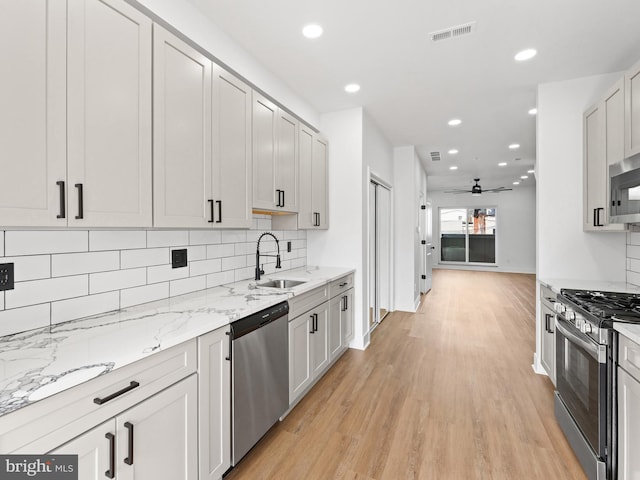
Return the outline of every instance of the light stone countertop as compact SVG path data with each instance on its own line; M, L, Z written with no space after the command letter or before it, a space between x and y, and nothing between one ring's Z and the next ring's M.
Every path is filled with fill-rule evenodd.
M353 272L353 269L334 267L307 267L263 277L262 281L279 278L303 280L307 283L288 289L256 288L256 282L247 280L99 315L7 336L0 338L0 416L14 411L57 393L171 347L192 339L271 306Z
M640 324L633 324L614 322L614 329L637 344L640 344Z
M568 289L591 290L607 292L640 293L640 287L624 282L598 281L573 279L537 278L538 282L547 286L557 293L563 288Z

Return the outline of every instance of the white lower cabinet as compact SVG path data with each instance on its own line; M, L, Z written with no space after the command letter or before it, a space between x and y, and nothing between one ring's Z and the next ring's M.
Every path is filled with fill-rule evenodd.
M198 391L199 433L198 437L199 461L199 480L215 480L220 479L230 466L230 452L231 428L230 424L231 410L229 339L229 327L224 327L199 337L198 342L198 376L199 386Z
M108 421L49 453L79 454L79 479L108 478L146 480L197 480L197 377L192 375L120 414Z
M640 458L637 454L638 448L640 444L640 411L637 406L640 405L640 381L637 380L622 369L618 367L618 480L631 480L640 478Z
M330 302L329 317L330 326L329 331L329 336L330 359L332 361L339 357L348 347L348 343L353 337L353 323L354 319L353 310L353 288L351 288L332 298Z
M556 294L549 288L544 285L540 285L540 326L545 328L541 333L541 351L540 362L554 385L556 384L555 351L555 316L554 305L556 298Z

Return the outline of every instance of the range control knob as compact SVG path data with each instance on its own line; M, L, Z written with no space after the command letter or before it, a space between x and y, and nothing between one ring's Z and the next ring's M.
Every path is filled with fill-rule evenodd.
M576 319L576 312L570 309L566 309L565 314L565 318L570 321L575 321Z
M592 325L589 323L588 322L584 322L581 326L580 330L581 330L582 333L588 334L592 332Z
M556 312L562 314L565 312L566 308L563 304L555 302L557 303L554 304L554 308Z

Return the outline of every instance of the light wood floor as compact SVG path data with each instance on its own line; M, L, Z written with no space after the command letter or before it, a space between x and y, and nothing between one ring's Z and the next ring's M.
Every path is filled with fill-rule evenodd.
M279 479L303 480L324 479L586 479L554 418L551 382L547 377L536 375L531 367L535 345L535 278L531 275L435 270L432 291L424 296L418 313L393 312L374 332L367 351L349 350L290 414L285 420L273 428L226 478L230 480Z

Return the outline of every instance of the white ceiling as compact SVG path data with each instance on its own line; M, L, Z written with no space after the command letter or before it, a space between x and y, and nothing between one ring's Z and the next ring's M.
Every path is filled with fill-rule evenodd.
M362 106L394 146L414 145L427 170L430 189L470 186L474 177L480 177L482 188L507 187L535 163L535 118L526 112L536 104L537 84L624 70L640 58L640 0L300 0L189 0L246 50L287 83L293 90L321 113ZM475 33L433 44L428 33L472 21L477 21ZM302 27L309 23L320 23L325 34L315 41L301 36ZM514 62L514 55L524 48L536 48L539 54L527 63ZM363 88L356 94L346 94L343 87L353 81ZM441 151L443 160L434 164L429 157L430 151ZM447 121L455 116L464 122L456 128L448 127ZM515 152L507 148L512 142L522 146ZM454 157L446 153L454 147L461 152ZM455 173L448 169L452 164L460 167ZM496 166L501 161L509 162L507 167Z

